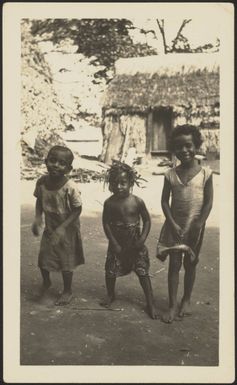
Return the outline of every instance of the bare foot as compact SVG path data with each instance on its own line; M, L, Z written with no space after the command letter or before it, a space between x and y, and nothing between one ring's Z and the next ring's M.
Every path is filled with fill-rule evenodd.
M104 307L109 308L114 300L115 300L115 296L109 297L108 295L101 303L100 301L100 305Z
M183 300L182 299L181 304L179 312L179 317L191 316L192 314L191 310L191 306L190 301L187 301Z
M51 285L51 284L50 280L48 283L44 282L39 291L38 298L39 296L39 302L44 301L44 299L48 299L49 295L48 292Z
M146 310L151 319L158 319L160 318L158 313L157 312L154 307L150 308L147 307Z
M71 292L63 292L61 296L59 298L55 303L55 305L60 306L66 305L70 303L73 297Z
M40 289L39 295L41 296L45 294L51 286L51 282L50 280L48 281L43 282L43 283Z
M171 323L173 322L175 318L175 315L176 309L173 307L168 309L170 310L165 314L162 316L162 320L166 323Z

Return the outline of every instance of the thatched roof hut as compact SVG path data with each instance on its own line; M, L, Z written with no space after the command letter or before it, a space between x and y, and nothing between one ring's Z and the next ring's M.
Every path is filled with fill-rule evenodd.
M141 58L121 59L116 62L116 75L109 85L104 100L103 115L104 143L102 157L105 162L110 162L112 158L124 158L129 147L136 147L138 152L144 154L167 153L167 138L174 125L189 122L196 125L202 130L204 137L212 132L210 139L218 150L219 108L219 54L170 54L159 56L152 56ZM210 144L205 140L206 151Z

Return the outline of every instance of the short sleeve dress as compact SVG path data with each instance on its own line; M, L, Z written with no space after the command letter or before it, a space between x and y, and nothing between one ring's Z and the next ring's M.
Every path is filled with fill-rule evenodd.
M193 221L199 217L203 206L204 198L204 188L207 181L210 177L212 173L211 169L208 167L202 167L198 173L190 180L185 185L180 179L176 171L176 168L169 169L165 174L165 178L169 181L171 188L171 212L175 221L185 232ZM205 224L199 233L187 232L181 244L176 238L167 220L166 220L162 228L157 246L157 258L163 261L166 259L167 255L171 255L173 251L180 251L189 255L192 261L197 263L200 250L202 244L205 226Z
M79 207L82 205L80 192L76 184L71 180L67 180L63 186L57 190L48 190L46 186L47 175L42 177L37 181L34 196L40 199L42 203L43 210L45 217L45 227L41 241L38 263L39 267L48 271L72 271L77 265L84 264L84 256L80 228L80 222L79 217L67 226L65 238L57 245L53 246L51 243L51 236L53 232L61 223L65 221L72 212L73 208Z

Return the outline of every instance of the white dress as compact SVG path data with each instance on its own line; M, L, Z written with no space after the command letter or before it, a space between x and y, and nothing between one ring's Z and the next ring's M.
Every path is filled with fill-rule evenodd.
M204 188L207 181L212 173L211 169L207 167L202 167L198 173L190 180L185 185L180 179L175 168L170 169L165 173L165 177L171 185L171 212L175 221L182 229L185 232L193 221L199 217L203 206L204 198ZM205 223L199 233L187 232L181 244L176 238L168 221L166 220L161 230L160 237L157 246L157 257L163 261L171 251L179 251L184 252L190 255L192 261L198 261L198 256L204 235Z

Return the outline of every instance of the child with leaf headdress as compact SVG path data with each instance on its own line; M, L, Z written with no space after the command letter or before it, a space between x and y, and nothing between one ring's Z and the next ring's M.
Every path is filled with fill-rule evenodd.
M134 184L140 185L141 177L134 168L122 162L117 161L113 161L112 166L107 170L105 182L108 183L109 189L113 194L105 201L103 211L103 224L104 230L109 242L105 267L105 276L107 292L107 298L101 305L109 307L115 298L115 285L117 277L126 275L133 271L137 274L145 295L148 313L152 319L157 318L153 303L153 297L151 283L149 275L149 261L148 250L145 244L146 239L150 231L151 223L149 214L143 200L132 193L132 188ZM142 221L142 226L139 225Z

